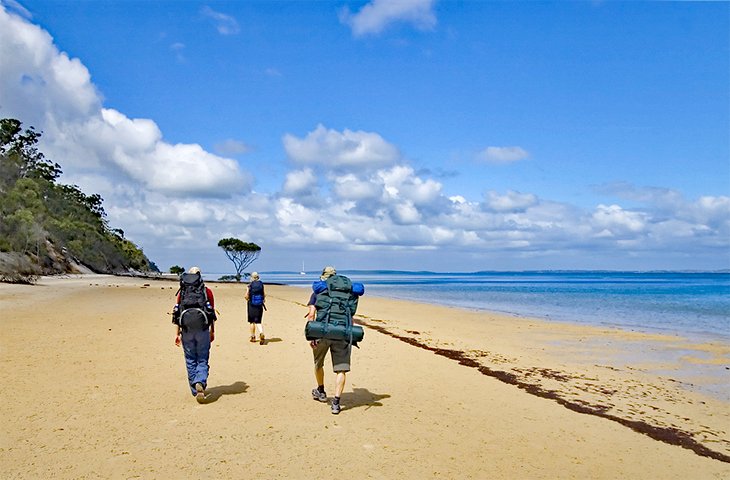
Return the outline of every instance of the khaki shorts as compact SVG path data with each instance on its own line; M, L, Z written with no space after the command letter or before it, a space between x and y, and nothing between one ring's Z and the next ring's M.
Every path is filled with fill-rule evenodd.
M313 350L315 368L319 369L323 367L327 351L330 351L333 368L333 371L337 373L342 372L349 372L350 368L351 354L352 346L343 340L318 339L317 345Z

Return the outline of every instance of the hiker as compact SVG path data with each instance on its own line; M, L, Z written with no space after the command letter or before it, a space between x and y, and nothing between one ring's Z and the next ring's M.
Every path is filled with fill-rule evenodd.
M215 337L215 320L214 297L212 292L203 282L199 267L191 267L188 272L181 275L177 301L173 311L173 322L176 326L175 346L182 346L185 358L189 385L193 395L199 403L204 403L209 371L209 359L210 347Z
M260 277L257 272L253 272L250 276L252 281L249 284L245 296L247 303L247 314L250 327L250 342L257 342L257 337L256 333L258 332L258 340L260 345L265 345L265 339L262 322L263 313L265 309L265 299L264 284L260 281Z
M316 282L313 286L320 284L319 288L313 291L308 303L308 312L306 317L309 322L318 321L341 323L350 323L357 307L357 294L353 293L352 284L347 277L337 275L334 267L328 266L323 269L320 279L323 282ZM340 399L345 387L346 373L350 371L351 355L353 343L352 338L346 339L319 338L309 341L313 351L314 363L314 374L318 387L312 390L313 399L322 402L328 401L324 386L324 363L327 352L330 352L334 373L336 374L335 393L331 403L331 414L339 414L342 408ZM339 285L346 285L346 289L339 291L343 295L336 299L334 291L330 297L330 289L336 290ZM334 308L336 301L342 300L344 308ZM333 318L337 315L342 318Z

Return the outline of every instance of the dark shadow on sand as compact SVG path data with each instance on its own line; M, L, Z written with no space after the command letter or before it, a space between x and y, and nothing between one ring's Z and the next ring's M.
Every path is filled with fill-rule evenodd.
M212 403L218 400L222 395L235 395L245 393L249 386L244 382L240 381L229 385L210 387L206 389L206 394L204 403Z
M270 343L276 343L284 341L280 338L276 337L271 337L273 338L265 338L264 343L265 341L264 345L266 345Z
M367 409L371 407L379 407L384 405L379 400L390 398L392 396L388 394L379 394L373 393L364 388L353 388L351 392L344 392L342 396L341 402L345 409L349 410L354 408L363 407Z

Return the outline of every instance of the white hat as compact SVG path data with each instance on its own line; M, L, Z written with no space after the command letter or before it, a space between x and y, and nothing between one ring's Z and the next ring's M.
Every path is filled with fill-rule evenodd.
M321 280L325 280L327 278L336 274L336 269L332 266L326 266L323 270L321 276Z

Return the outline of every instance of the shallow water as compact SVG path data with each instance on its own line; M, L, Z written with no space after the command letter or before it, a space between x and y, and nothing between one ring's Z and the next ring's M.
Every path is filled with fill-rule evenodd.
M366 285L366 295L371 295L473 309L599 326L609 326L645 332L675 334L701 340L717 338L730 342L730 273L698 272L499 272L453 273L375 271L343 271L353 279ZM319 277L314 271L304 275L282 272L262 272L262 279L267 282L307 287Z

